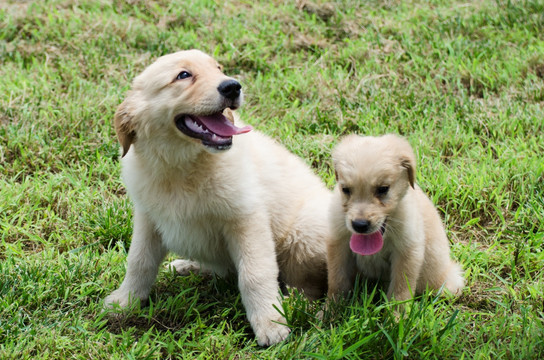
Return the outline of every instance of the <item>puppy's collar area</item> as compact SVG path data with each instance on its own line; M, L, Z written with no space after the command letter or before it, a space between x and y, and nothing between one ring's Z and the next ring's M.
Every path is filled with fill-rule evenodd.
M177 128L184 134L190 137L201 140L202 144L217 150L226 150L230 148L232 144L232 136L246 133L252 130L252 126L246 126L241 128L237 127L232 123L220 112L209 115L198 115L180 114L175 117L175 123Z

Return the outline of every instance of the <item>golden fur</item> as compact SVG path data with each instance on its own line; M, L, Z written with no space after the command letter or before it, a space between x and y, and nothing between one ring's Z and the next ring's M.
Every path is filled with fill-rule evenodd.
M161 57L134 80L132 88L115 115L115 128L123 149L122 174L129 195L134 204L134 226L126 276L121 286L105 299L106 306L116 303L124 307L133 299L146 299L154 282L161 262L169 250L185 258L173 262L172 266L182 274L195 270L209 271L220 275L237 274L239 288L248 318L260 345L270 345L283 340L289 332L284 319L273 306L281 308L278 289L278 278L299 289L312 299L326 293L326 239L328 235L327 217L331 194L305 163L269 138L255 130L245 134L234 135L232 146L209 146L199 139L186 135L176 125L181 113L203 116L221 112L228 120L242 126L232 111L242 103L242 94L226 98L218 90L223 84L235 81L224 75L215 60L198 50L179 52Z
M331 237L328 246L328 273L329 297L352 290L354 278L357 271L365 278L379 278L390 281L387 294L389 298L404 300L412 297L413 292L422 292L427 286L438 290L441 286L455 294L461 292L464 285L461 267L450 259L449 243L438 213L429 199L415 183L415 157L412 149L407 141L394 135L387 135L380 137L363 137L351 135L344 138L334 151L333 158L338 184L330 210ZM377 253L370 255L355 254L350 248L350 237L357 232L354 228L358 221L366 220L369 224L365 234L377 233L385 222L383 237L383 248Z

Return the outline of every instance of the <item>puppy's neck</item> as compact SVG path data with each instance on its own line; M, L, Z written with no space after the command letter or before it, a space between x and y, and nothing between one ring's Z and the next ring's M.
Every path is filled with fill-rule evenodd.
M175 144L178 146L172 147L167 145L159 146L151 146L142 141L134 146L131 155L137 158L140 162L145 163L145 168L152 169L156 177L178 177L202 176L201 172L209 169L215 165L220 160L221 154L211 154L198 144L187 143L183 144Z

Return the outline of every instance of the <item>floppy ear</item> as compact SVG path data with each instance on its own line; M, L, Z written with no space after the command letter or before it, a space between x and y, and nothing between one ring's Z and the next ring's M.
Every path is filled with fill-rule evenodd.
M401 167L405 168L407 170L408 178L410 184L412 188L415 188L415 162L413 158L414 157L401 157Z
M397 143L397 147L399 154L400 166L407 170L408 179L411 187L415 189L415 176L416 166L415 155L413 150L409 143L406 139L393 135L385 135L388 136L394 137Z
M133 116L128 110L127 101L125 100L118 108L115 114L114 119L114 124L116 133L123 150L122 157L126 155L131 145L135 141L136 133L134 129L132 120Z

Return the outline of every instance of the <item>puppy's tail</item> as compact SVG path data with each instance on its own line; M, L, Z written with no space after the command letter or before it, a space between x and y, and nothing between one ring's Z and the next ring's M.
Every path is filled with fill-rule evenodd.
M465 284L464 273L461 267L457 262L451 261L450 267L449 267L445 281L444 287L450 292L455 295L459 295L461 294Z

